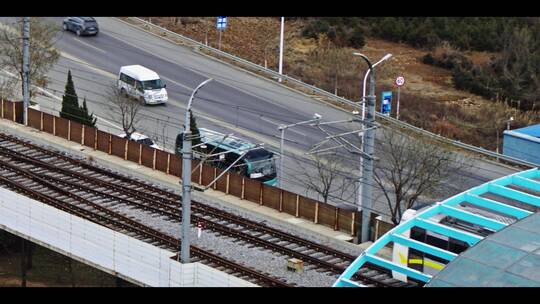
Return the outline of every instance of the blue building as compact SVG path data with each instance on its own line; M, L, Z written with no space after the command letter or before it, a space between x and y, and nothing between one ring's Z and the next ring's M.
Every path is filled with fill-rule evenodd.
M503 134L503 154L512 157L524 160L536 164L540 164L540 124L535 125L513 130L506 130Z

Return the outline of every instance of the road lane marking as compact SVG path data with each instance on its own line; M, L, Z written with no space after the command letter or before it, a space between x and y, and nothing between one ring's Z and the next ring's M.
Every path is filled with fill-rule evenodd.
M72 38L76 41L77 41L82 44L86 46L94 49L104 54L108 53L106 51L99 48L88 43L84 42L81 40L77 38Z
M203 115L198 115L215 124L220 125L229 129L234 130L243 135L248 136L257 140L261 142L264 142L275 147L279 146L278 141L274 141L266 138L262 136L255 132L242 128L236 126L231 123L226 122L215 118L204 112L197 111ZM83 65L99 73L111 78L116 79L116 75L96 67L70 54L61 51L61 55L66 58L70 59ZM179 83L171 79L164 77L160 77L166 80L192 91L194 89ZM292 153L298 155L302 155L305 153L303 151L293 148L286 148ZM180 102L175 100L169 99L169 103L174 104L185 110L185 106ZM305 135L306 134L299 134L305 136ZM279 138L276 135L275 138ZM143 50L144 51L148 53L147 51Z
M186 89L193 92L194 88L189 87L185 85L175 81L167 77L161 76L159 76L163 79L167 80L169 82L173 83Z
M61 56L78 63L102 75L110 78L115 79L117 78L117 75L104 70L99 68L76 57L68 53L60 51Z

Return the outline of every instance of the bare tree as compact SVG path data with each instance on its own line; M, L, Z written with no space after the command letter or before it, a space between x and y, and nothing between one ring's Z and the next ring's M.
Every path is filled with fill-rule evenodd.
M114 122L120 120L122 125L122 128L128 139L131 138L131 135L136 132L137 125L140 119L139 110L141 109L142 103L138 100L133 99L125 95L124 95L115 85L111 86L107 95L107 100L110 105L110 115Z
M32 89L32 84L41 87L46 87L48 81L46 75L49 70L56 62L60 56L59 52L53 47L55 42L55 36L59 30L58 26L51 22L45 21L41 18L33 17L30 20L30 38L29 42L30 68L29 72L30 90L30 96L34 96L36 91ZM18 74L21 80L23 75L22 70L22 30L22 17L17 22L7 25L0 26L0 66L5 67L12 72Z
M412 207L420 196L428 195L436 190L451 173L465 166L465 161L453 152L442 147L435 143L420 140L394 130L383 130L382 149L376 154L381 160L374 165L374 180L381 190L389 206L392 222L397 225L400 221L404 211Z
M15 94L15 86L17 85L17 81L16 79L6 75L7 76L0 76L0 98L10 100L14 98Z
M297 180L306 188L306 192L313 191L321 197L324 203L327 203L330 198L346 201L350 200L354 194L354 180L354 176L343 171L345 167L343 160L339 155L334 154L319 155L315 154L310 157L312 166L308 166L304 163L300 163L297 159L296 161L301 171L296 176Z

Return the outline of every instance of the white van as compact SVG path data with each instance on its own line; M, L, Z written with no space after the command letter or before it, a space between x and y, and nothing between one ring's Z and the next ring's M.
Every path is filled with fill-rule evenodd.
M157 104L166 103L168 99L166 88L165 90L166 85L162 82L157 73L140 65L121 66L117 82L118 87L123 95L130 96L139 100L145 104Z

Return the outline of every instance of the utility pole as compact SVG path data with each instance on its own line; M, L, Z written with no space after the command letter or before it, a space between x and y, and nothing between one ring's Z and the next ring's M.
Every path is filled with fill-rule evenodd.
M367 96L368 108L366 121L368 128L365 132L365 136L363 144L364 150L368 157L364 160L363 169L363 175L364 179L362 185L362 215L361 242L365 242L369 240L369 225L371 216L372 202L373 163L375 136L375 129L373 128L375 120L375 72L373 69L371 72L369 84L369 95Z
M369 241L369 224L371 215L372 203L373 164L375 133L374 127L375 125L375 73L374 66L391 57L391 53L386 55L374 65L370 61L367 56L359 53L353 53L353 55L359 56L368 63L369 69L365 76L369 73L369 94L366 99L367 99L368 107L367 116L364 122L367 126L362 143L363 147L363 151L367 156L365 160L361 159L361 169L362 175L359 179L359 192L356 199L361 202L362 220L361 230L357 230L357 235L358 243ZM365 79L364 80L364 97L365 95Z
M280 46L279 65L279 74L282 75L283 56L283 52L284 36L284 17L281 17L281 21ZM282 78L280 76L279 81L280 82L282 82Z
M372 187L374 143L375 131L374 132L375 112L375 75L374 67L393 56L389 53L374 64L371 64L370 60L364 55L356 52L352 55L359 56L365 60L369 67L364 77L363 88L362 120L367 124L367 130L362 131L362 152L368 155L365 162L363 155L360 160L360 170L361 174L358 180L358 191L356 201L358 207L362 209L362 229L358 231L357 238L359 243L368 241L369 237L369 224L372 206ZM370 79L369 84L369 96L366 97L366 83L368 75ZM368 104L368 114L366 120L365 113L365 104L366 100Z
M192 150L192 133L190 129L190 112L194 96L200 88L212 80L211 77L200 84L194 89L188 102L185 116L183 137L182 156L182 212L181 235L181 263L189 263L190 259L190 223L191 211L190 213L191 205L191 172Z
M24 119L24 124L27 125L28 123L28 117L29 95L29 34L30 30L29 17L23 17L23 77L23 97Z

